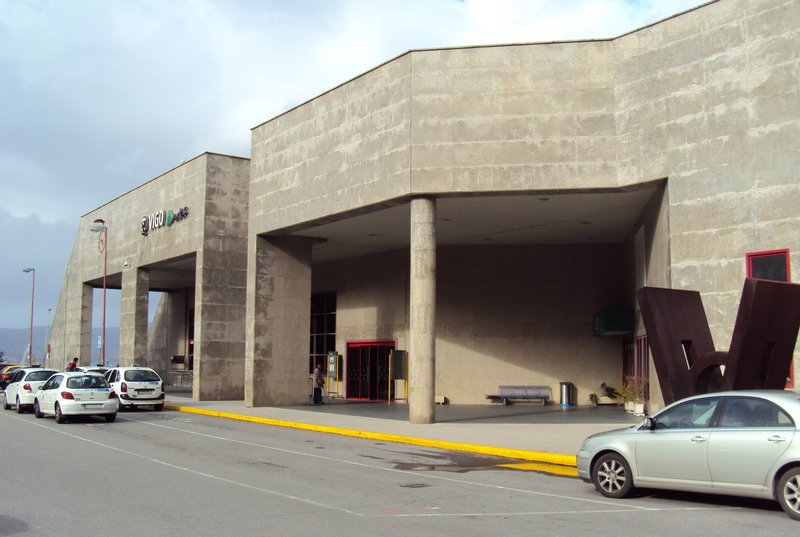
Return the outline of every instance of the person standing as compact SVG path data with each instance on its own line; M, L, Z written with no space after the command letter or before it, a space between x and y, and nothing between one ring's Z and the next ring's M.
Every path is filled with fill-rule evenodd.
M323 404L322 397L322 390L324 386L325 380L321 368L318 363L315 367L313 375L313 404L318 405Z

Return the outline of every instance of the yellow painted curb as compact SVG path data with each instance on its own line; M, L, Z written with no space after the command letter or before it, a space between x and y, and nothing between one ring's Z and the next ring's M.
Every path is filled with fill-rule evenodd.
M477 445L383 433L379 433L289 421L216 411L166 403L165 408L182 412L256 423L267 425L360 438L428 447L479 454L572 467L576 467L576 456L570 455Z

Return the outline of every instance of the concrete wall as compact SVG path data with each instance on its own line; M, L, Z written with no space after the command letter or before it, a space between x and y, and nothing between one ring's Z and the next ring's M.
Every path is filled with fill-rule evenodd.
M800 71L797 51L800 40L800 5L794 0L719 1L615 40L615 64L619 166L620 180L628 183L668 176L671 286L701 291L716 347L728 349L745 273L745 253L790 247L794 281L799 281L797 229L800 225L800 167Z
M264 124L253 129L251 150L250 217L251 232L259 233L299 224L316 219L358 209L406 194L409 190L410 58L404 55Z
M579 403L588 404L590 393L599 391L600 382L618 385L621 375L622 342L620 337L596 337L592 335L594 313L603 307L620 305L624 300L622 271L623 255L622 246L591 246L467 247L445 247L439 249L437 262L436 393L448 397L452 403L486 403L485 394L495 393L499 384L550 384L557 403L559 381L570 381L577 384ZM337 291L337 351L345 355L347 340L394 339L399 349L408 349L408 255L406 251L395 252L314 266L313 292Z
M121 325L120 364L151 362L161 370L166 356L149 356L152 351L167 352L185 338L185 323L181 312L180 330L166 329L174 341L158 345L148 341L146 312L147 286L156 284L146 275L154 267L180 259L196 259L195 279L197 307L195 333L195 366L205 359L205 379L197 388L205 399L242 397L244 381L244 311L245 303L249 160L207 153L197 157L82 216L53 322L53 356L80 356L88 364L92 310L92 287L103 286L103 256L97 246L98 235L89 230L90 223L101 217L108 226L108 267L107 288L124 288L120 319L106 319L107 326ZM185 207L189 209L188 217L161 228L151 229L144 237L141 225L142 218L156 211L177 211ZM133 283L137 281L145 287L134 290Z
M611 186L616 184L614 105L613 47L610 41L421 51L412 51L412 156L411 191L416 192L480 192Z

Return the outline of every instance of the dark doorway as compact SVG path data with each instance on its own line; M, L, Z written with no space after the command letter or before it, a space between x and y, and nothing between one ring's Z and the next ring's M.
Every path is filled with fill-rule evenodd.
M347 342L347 398L352 399L376 401L387 401L389 396L389 354L395 347L395 341L369 341L365 342Z

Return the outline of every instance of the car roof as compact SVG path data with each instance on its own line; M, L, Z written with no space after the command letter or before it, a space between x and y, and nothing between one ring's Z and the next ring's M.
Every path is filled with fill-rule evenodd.
M153 370L153 368L145 366L118 366L111 369L121 370L119 371L132 370Z
M27 373L29 372L42 371L49 371L55 373L59 372L58 371L58 370L50 368L32 367L27 367L23 368L20 368Z

